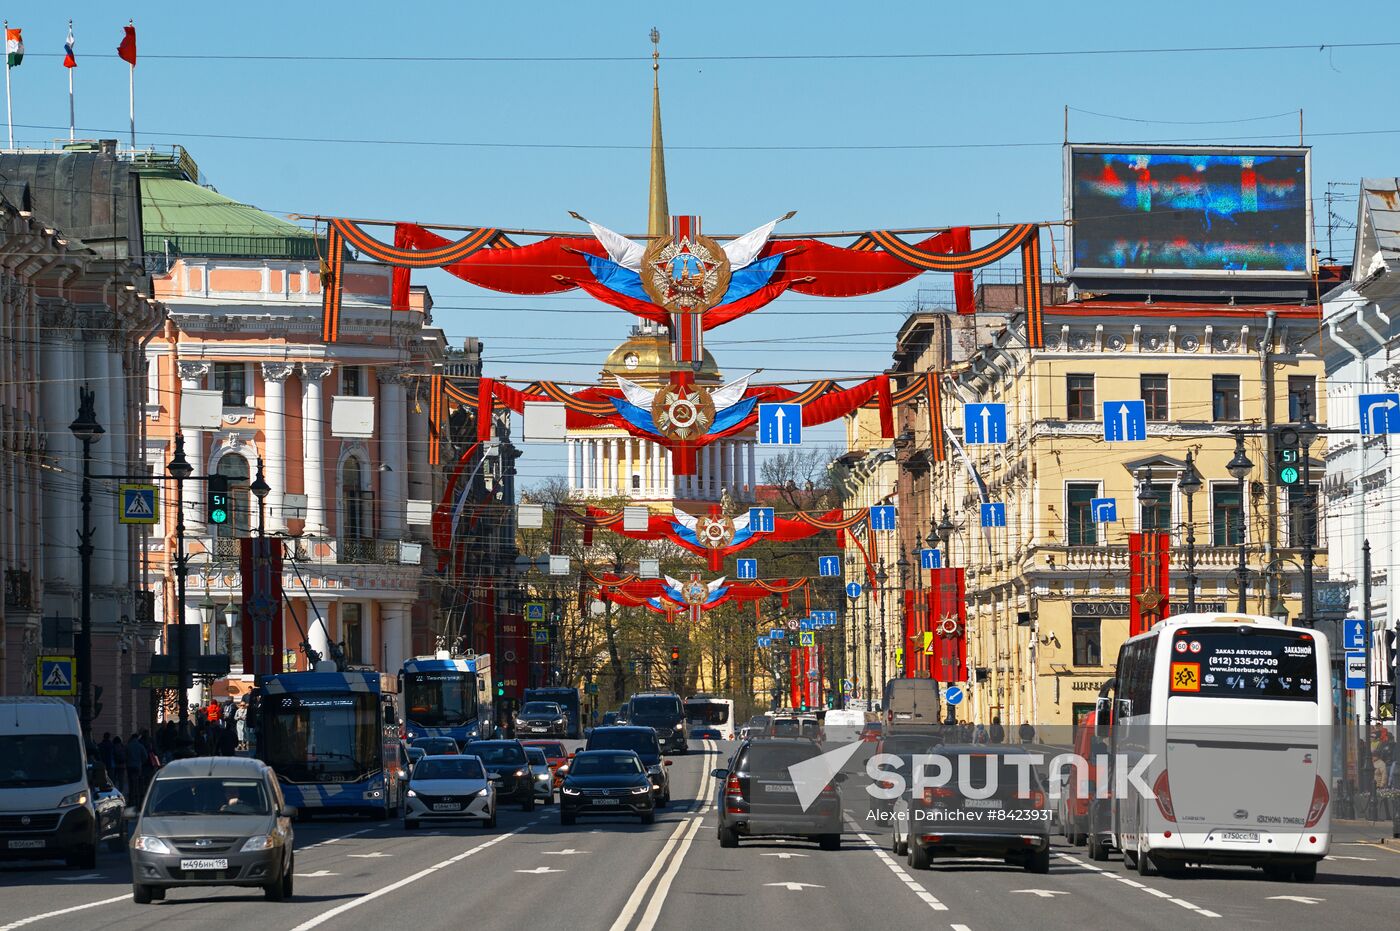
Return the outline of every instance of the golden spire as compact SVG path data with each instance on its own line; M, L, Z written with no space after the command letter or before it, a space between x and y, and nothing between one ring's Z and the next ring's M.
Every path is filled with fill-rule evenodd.
M659 90L659 32L654 26L649 34L653 47L653 70L654 74L649 203L648 234L654 237L667 235L669 227L669 213L666 184Z

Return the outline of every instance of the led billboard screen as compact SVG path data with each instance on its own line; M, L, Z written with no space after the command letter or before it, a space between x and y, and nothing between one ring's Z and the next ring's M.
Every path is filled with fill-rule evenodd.
M1311 244L1308 150L1299 148L1068 146L1066 167L1067 205L1072 274L1133 276L1163 274L1191 277L1246 276L1276 278L1307 277Z

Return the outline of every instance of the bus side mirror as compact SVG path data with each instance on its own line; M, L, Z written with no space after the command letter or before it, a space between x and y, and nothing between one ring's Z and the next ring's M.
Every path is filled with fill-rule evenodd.
M1116 702L1116 711L1115 718L1118 720L1126 719L1132 715L1132 701L1129 699L1118 699Z
M477 675L477 692L482 693L488 691L484 676Z

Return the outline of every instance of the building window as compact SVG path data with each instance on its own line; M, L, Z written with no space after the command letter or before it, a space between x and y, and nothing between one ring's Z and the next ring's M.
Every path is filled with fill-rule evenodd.
M1168 532L1172 529L1172 496L1174 484L1154 482L1149 486L1157 499L1151 506L1140 503L1140 525L1143 532L1157 531Z
M1145 413L1147 421L1168 421L1168 413L1167 374L1145 374L1140 376L1140 394L1145 406Z
M1288 405L1290 422L1297 423L1301 421L1305 410L1310 419L1315 419L1317 414L1316 401L1316 381L1315 376L1305 375L1291 375L1288 379Z
M1212 375L1212 392L1213 418L1217 422L1239 421L1241 417L1240 408L1240 378L1236 375Z
M340 368L341 382L341 396L362 396L362 366L344 366Z
M222 393L222 404L226 407L244 407L248 406L246 363L238 362L236 363L215 363L213 369L213 387Z
M1067 524L1066 533L1068 546L1089 546L1097 544L1096 524L1093 519L1091 503L1093 498L1098 496L1099 483L1068 483L1066 493Z
M1307 488L1300 484L1287 487L1286 498L1287 505L1288 543L1290 547L1300 548L1310 543L1315 547L1320 544L1318 516L1312 512L1319 497L1319 486L1315 483Z
M1098 618L1073 618L1072 623L1073 653L1073 666L1102 666L1101 623Z
M1094 376L1090 374L1068 374L1066 378L1067 404L1067 419L1078 421L1091 421L1096 419L1094 396Z
M1237 546L1244 540L1244 527L1239 486L1233 483L1227 484L1212 484L1211 491L1212 533L1212 544L1216 546Z
M231 453L225 455L220 459L216 470L218 474L229 479L230 520L224 525L213 525L213 535L217 537L236 538L249 536L251 532L251 517L249 481L250 473L248 461L241 455Z
M370 510L371 492L364 489L364 478L362 465L358 458L352 456L346 459L342 467L342 524L340 536L343 540L363 540L370 538Z
M365 663L361 650L362 634L362 622L361 605L357 603L343 603L339 606L340 618L340 627L342 638L342 644L347 663L358 665Z
M631 489L634 491L640 491L641 487L641 477L638 473L631 476Z

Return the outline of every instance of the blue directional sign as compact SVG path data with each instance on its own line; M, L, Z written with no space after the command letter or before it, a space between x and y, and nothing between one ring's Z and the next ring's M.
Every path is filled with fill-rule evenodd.
M892 505L879 505L870 507L870 526L873 531L892 531L896 529L896 507Z
M832 555L819 557L819 575L827 577L833 576L837 576L841 574L841 562L839 556Z
M812 631L815 626L813 619L809 617L807 618L803 618L799 620L799 631Z
M981 503L981 527L1006 527L1006 507L1004 502Z
M1366 656L1364 652L1354 651L1345 651L1345 687L1349 690L1364 690L1367 686L1367 678Z
M812 616L815 622L820 626L826 627L833 626L837 623L837 613L833 610L819 610L812 612Z
M1007 440L1007 418L1006 405L1002 403L971 403L964 406L964 442L969 445L992 444L1004 444Z
M770 638L773 640L786 640L786 630L783 628L774 628L770 630Z
M771 648L771 638L766 636L761 636L757 638L757 643L759 648Z
M855 581L848 583L845 590L848 597L852 599L858 598L862 593L862 586Z
M750 558L741 558L736 560L736 577L742 580L749 579L757 579L757 560Z
M937 569L942 568L942 560L940 550L929 548L925 548L920 551L921 569Z
M1348 619L1343 622L1343 650L1365 650L1367 646L1367 622L1363 619Z
M1358 395L1360 431L1361 435L1377 435L1395 433L1400 433L1400 394L1394 393L1380 393Z
M770 533L775 531L774 509L770 507L755 507L749 509L749 530L753 533Z
M1126 442L1145 441L1147 437L1146 425L1145 402L1140 400L1108 401L1103 402L1103 415L1104 439L1109 442Z
M808 631L799 633L799 645L803 647L810 647L815 645L815 633Z
M961 687L954 685L950 685L945 689L944 696L946 703L950 706L955 706L961 703L964 697L964 693Z
M757 441L758 445L772 445L791 446L800 445L802 441L802 411L800 403L770 403L758 405L758 420Z
M1108 523L1117 521L1116 502L1115 498L1093 498L1090 503L1092 520L1095 523Z

